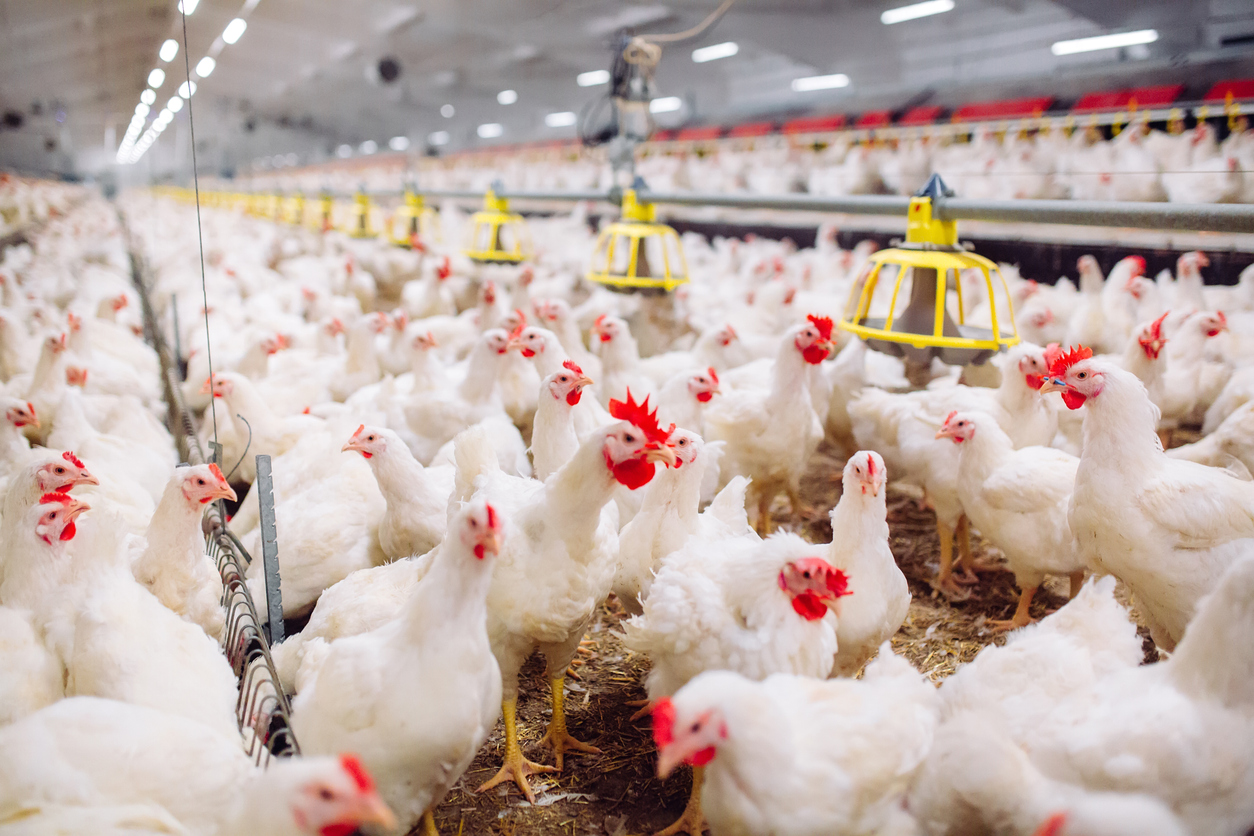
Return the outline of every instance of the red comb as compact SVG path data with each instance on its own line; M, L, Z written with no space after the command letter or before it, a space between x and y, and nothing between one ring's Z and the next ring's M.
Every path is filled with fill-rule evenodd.
M340 760L341 766L350 776L359 790L363 793L373 792L375 788L374 781L356 755L347 753L341 755Z
M1064 811L1053 814L1043 821L1032 836L1059 836L1067 820L1067 815Z
M71 451L65 451L62 455L63 459L79 468L85 468L84 463Z
M497 513L491 504L485 504L485 507L487 515L487 521L489 528L495 529L499 526Z
M1057 343L1050 343L1045 347L1044 354L1044 360L1047 368L1053 364L1062 354L1061 346Z
M28 410L32 417L36 417L36 411L32 403L28 401L26 404Z
M437 269L437 275L438 279L443 280L447 279L451 274L451 261L449 256L444 256L442 263Z
M50 492L41 496L38 504L69 504L73 499L67 494L62 492Z
M226 479L219 467L216 463L210 463L209 468L212 474L222 482L226 484Z
M513 312L518 318L519 322L525 325L527 321L527 316L523 310L516 307Z
M874 476L875 470L875 463L873 455L868 452L867 459L867 472L869 476Z
M824 340L830 340L832 335L833 323L831 317L817 317L814 315L808 315L807 319L818 331Z
M952 410L946 417L943 425L948 426L950 422L954 417L957 413L957 410Z
M628 387L626 402L613 399L609 400L609 413L616 419L628 421L641 430L650 441L664 444L674 427L673 423L669 429L664 430L659 427L656 408L650 413L648 408L649 396L640 403L635 403Z
M708 375L710 376L715 385L719 385L719 378L716 371L714 367L710 366L707 370Z
M364 429L364 424L361 424L353 434L351 437L355 438L360 436Z
M1150 324L1150 334L1151 338L1157 340L1162 339L1162 326L1170 311L1168 311Z
M508 339L512 341L520 338L522 332L526 326L525 316L508 336Z
M563 367L577 375L581 376L585 375L580 366L575 363L571 360L568 359L562 362Z
M1051 377L1060 377L1065 374L1068 368L1075 363L1092 357L1093 353L1090 348L1083 346L1076 346L1060 356L1051 364L1049 372Z
M603 313L596 317L594 324L594 328L599 329L609 314Z
M672 700L667 696L657 701L652 710L654 744L660 749L674 741L674 725L676 712Z

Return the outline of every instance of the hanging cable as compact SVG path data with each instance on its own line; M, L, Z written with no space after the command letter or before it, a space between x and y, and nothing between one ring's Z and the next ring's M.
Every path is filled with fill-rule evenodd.
M196 212L202 291L202 301L205 326L206 352L209 369L211 415L213 424L215 449L220 451L216 413L216 397L213 393L214 384L213 368L209 327L209 308L208 304L199 188L197 167L192 98L192 87L186 21L186 13L182 11L183 5L179 4L182 23L184 60L188 94L187 101Z

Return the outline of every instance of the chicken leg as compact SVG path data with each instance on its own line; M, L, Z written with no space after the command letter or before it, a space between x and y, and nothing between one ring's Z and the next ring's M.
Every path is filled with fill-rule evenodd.
M494 777L480 786L476 792L482 792L508 780L513 780L530 802L534 803L535 797L527 779L531 775L558 772L561 768L534 763L523 757L518 739L516 716L517 695L504 700L502 705L506 736L506 748L503 766Z
M691 836L700 836L705 828L704 819L701 807L701 793L703 782L704 767L694 766L692 770L692 786L689 800L679 819L664 829L658 832L653 836L675 836L681 832L691 834Z
M569 734L567 730L564 709L564 678L564 673L550 678L552 701L552 717L545 735L541 742L554 748L557 772L563 770L564 754L567 748L582 753L601 754L602 750L592 745L579 741Z
M432 810L429 809L423 813L422 820L422 827L421 832L422 836L440 836L436 827Z
M970 591L963 586L961 580L953 575L954 532L938 518L936 524L940 548L940 566L935 585L938 590L951 600L964 600L970 596Z
M1010 620L998 620L986 622L993 631L1002 631L1016 629L1033 622L1029 612L1030 605L1037 590L1037 586L1022 588L1018 604L1014 614Z

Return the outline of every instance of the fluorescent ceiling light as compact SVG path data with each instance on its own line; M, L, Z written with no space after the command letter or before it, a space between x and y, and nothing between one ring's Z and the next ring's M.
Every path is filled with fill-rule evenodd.
M174 39L167 39L162 45L159 51L159 56L160 60L167 63L177 56L179 48L179 43Z
M446 104L440 107L440 114L445 118L452 118L455 114L455 109L453 105L449 104Z
M375 153L377 151L378 147L377 143L372 140L368 140L361 143L358 150L363 154L367 155Z
M150 105L155 104L156 94L152 89L145 89L141 94L140 100L145 104Z
M575 125L577 121L577 115L573 112L567 111L565 112L556 112L547 114L545 118L545 124L549 127L567 127Z
M165 73L161 68L156 68L151 71L147 79L149 87L156 89L160 88L165 79Z
M610 82L610 73L606 70L595 70L581 73L577 77L577 84L582 87L594 86Z
M294 166L298 164L299 158L296 153L292 152L285 156L285 160L286 164L290 166Z
M1055 56L1059 56L1152 43L1158 40L1158 31L1151 29L1130 32L1055 42L1051 47L1051 51Z
M446 131L437 131L428 135L428 142L432 145L438 146L447 144L450 139L450 134Z
M650 101L649 109L651 113L664 113L677 111L681 109L683 105L682 99L672 96L668 97L656 98Z
M344 158L348 158L352 156L353 150L351 145L347 144L342 144L336 149L337 156Z
M696 63L703 63L736 55L739 49L737 42L726 42L696 49L692 53L692 60ZM939 0L943 2L949 2L952 7L952 0Z
M178 87L177 94L184 99L188 99L197 91L197 86L195 82L184 82Z
M953 0L927 0L927 1L887 10L881 14L881 22L886 25L890 25L915 19L947 12L952 10L955 5Z
M805 92L846 87L851 82L846 74L832 74L828 75L806 77L794 79L791 83L791 89L796 92Z
M200 0L181 0L178 5L178 10L184 14L190 16L194 12L198 5Z
M142 102L137 104L134 112L136 117L145 118L150 112L150 106Z
M229 45L235 44L244 33L247 27L246 21L241 18L235 18L227 24L221 36L224 42Z
M500 137L503 133L503 126L499 123L486 123L478 126L477 131L478 137L486 139Z
M184 107L184 100L180 97L176 96L171 98L167 104L166 108L173 113L179 112Z
M397 136L390 139L388 144L390 149L396 151L406 151L410 146L410 141L408 137L404 136Z
M504 105L510 105L516 102L518 98L516 90L508 89L498 93L497 98L499 104Z
M195 71L196 75L202 78L206 78L213 72L216 67L216 63L215 59L209 56L204 56L195 67Z

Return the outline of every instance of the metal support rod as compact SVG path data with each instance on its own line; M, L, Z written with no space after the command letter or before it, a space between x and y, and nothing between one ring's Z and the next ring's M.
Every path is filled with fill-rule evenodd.
M258 496L261 539L262 561L266 593L267 613L266 633L268 642L273 645L284 640L284 627L279 568L271 460L270 455L256 455L256 489Z

